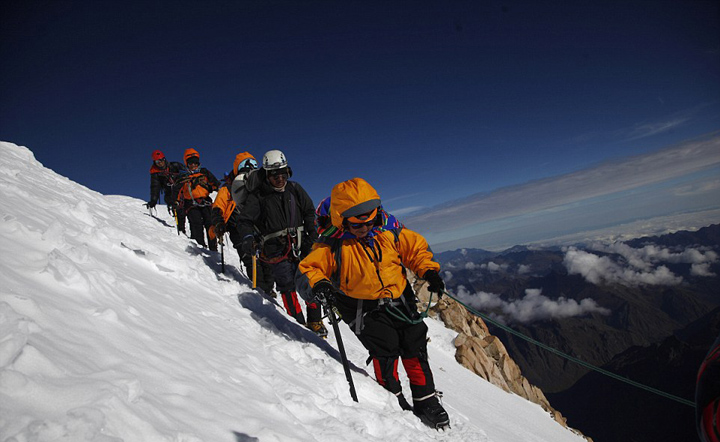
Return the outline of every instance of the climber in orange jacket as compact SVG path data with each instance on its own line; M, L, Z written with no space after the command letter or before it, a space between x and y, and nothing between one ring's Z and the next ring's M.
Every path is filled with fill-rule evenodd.
M200 155L194 148L185 149L184 158L188 173L177 181L173 188L177 195L178 204L184 208L190 226L191 238L204 247L206 246L205 237L205 231L208 231L208 245L210 250L217 251L217 240L209 236L209 230L211 226L211 210L212 200L209 195L220 187L220 183L214 175L204 167L200 167Z
M360 177L337 184L332 190L329 211L333 228L325 230L314 245L314 249L299 265L298 286L310 285L315 302L325 300L335 305L344 321L348 323L372 357L376 378L381 385L397 396L402 409L412 409L403 396L397 369L400 358L409 377L414 404L413 410L426 424L434 428L443 428L449 425L449 419L437 396L427 353L427 328L416 309L416 297L406 277L405 267L429 282L428 290L440 294L444 291L444 284L438 273L439 267L424 237L406 228L383 210L379 196L373 187Z

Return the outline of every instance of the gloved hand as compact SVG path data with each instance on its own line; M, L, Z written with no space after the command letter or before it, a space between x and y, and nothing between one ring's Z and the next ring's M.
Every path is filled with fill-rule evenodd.
M155 207L156 205L156 201L150 201L145 204L146 208L151 209Z
M312 289L313 297L313 302L318 302L322 304L329 303L331 304L334 303L334 294L336 290L332 283L328 279L323 279L315 284Z
M423 277L428 283L428 291L438 294L438 300L442 297L445 286L444 281L440 277L437 271L433 270L429 270L425 272Z
M215 224L214 228L216 237L219 238L223 236L226 231L226 224L222 221L220 221Z
M243 254L251 256L255 254L256 248L255 241L253 235L248 235L243 238L241 245L241 250Z
M221 221L211 227L213 230L213 234L217 240L221 245L224 245L224 243L225 223Z

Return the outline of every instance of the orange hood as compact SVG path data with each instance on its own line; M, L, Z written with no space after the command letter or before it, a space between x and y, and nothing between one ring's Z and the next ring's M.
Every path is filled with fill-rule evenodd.
M333 187L331 194L331 201L330 212L332 224L339 229L343 229L343 219L352 217L369 212L381 206L381 202L380 197L374 188L362 178L354 178L350 180L342 182Z
M196 157L200 158L199 154L196 150L192 148L189 148L185 150L184 155L184 161L187 167L187 160L192 157Z
M236 155L233 167L233 171L234 175L238 175L238 170L240 163L245 160L250 158L255 160L255 157L248 152L243 152Z

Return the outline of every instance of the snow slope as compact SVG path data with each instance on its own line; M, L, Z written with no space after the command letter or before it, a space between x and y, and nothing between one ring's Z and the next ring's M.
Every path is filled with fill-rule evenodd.
M341 328L360 402L352 402L332 331L325 342L291 320L279 306L251 291L236 252L226 249L226 274L220 274L220 254L201 249L186 237L177 235L172 218L160 207L156 217L150 215L139 200L123 196L103 196L44 168L27 148L0 142L0 425L0 441L169 441L411 441L426 440L516 442L585 440L558 424L538 406L495 387L458 365L454 360L453 333L434 320L429 320L431 365L451 419L452 430L440 433L426 427L410 413L399 410L395 398L378 386L365 362L366 352L344 324Z

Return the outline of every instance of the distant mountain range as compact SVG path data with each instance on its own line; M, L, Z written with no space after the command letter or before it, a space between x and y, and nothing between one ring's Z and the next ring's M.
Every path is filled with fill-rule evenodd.
M720 305L720 225L713 225L694 232L685 231L663 236L641 238L612 245L588 245L559 249L532 249L520 246L499 253L475 249L464 249L439 254L448 288L479 308L532 338L590 363L688 399L692 399L696 371L703 356L720 331L714 318ZM588 370L488 324L491 332L500 338L529 381L544 390L554 407L566 416L570 425L581 430L597 442L683 440L694 432L690 407L659 397Z

